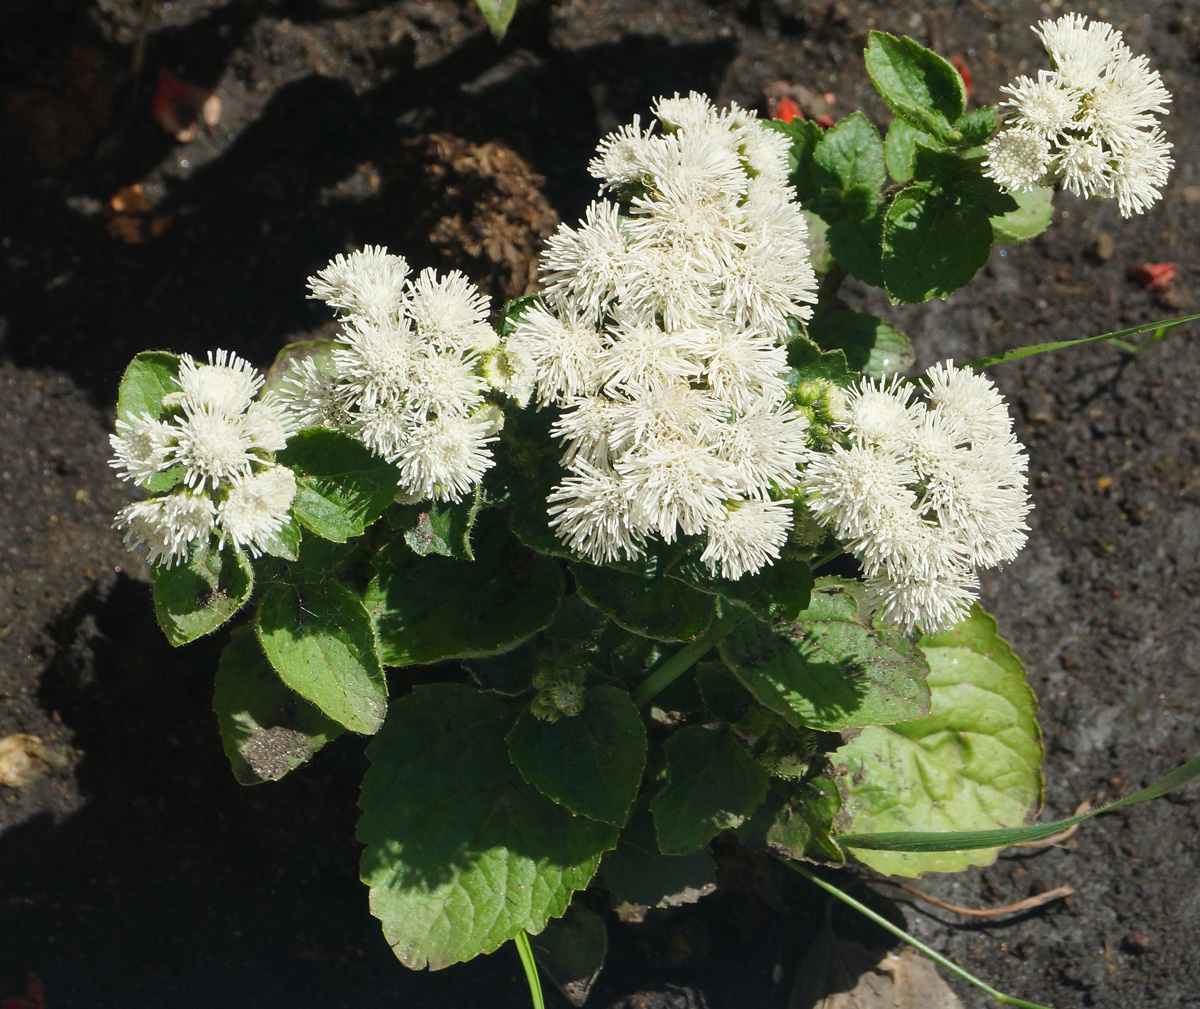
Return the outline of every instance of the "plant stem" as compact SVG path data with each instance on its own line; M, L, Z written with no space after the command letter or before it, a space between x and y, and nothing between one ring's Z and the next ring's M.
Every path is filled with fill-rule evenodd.
M728 605L726 612L714 621L703 635L686 645L673 655L661 662L631 694L631 699L640 708L697 662L719 641L734 629L739 623L750 615L749 611Z
M1045 1006L1002 993L948 959L834 885L820 878L797 862L784 860L785 864L816 885L845 903L908 944L992 997L1002 1005L1016 1006L1020 1009L1051 1009Z
M514 938L514 942L517 948L529 987L533 1009L546 1009L538 971L527 933L523 929Z
M1136 353L1162 339L1167 330L1183 324L1200 320L1200 312L1189 315L1144 324L1127 329L1085 338L1031 345L1003 353L980 358L968 362L966 366L977 370L996 364L1093 342L1109 341L1131 353ZM1155 334L1141 345L1132 345L1122 338L1151 331ZM1130 351L1131 346L1137 349Z

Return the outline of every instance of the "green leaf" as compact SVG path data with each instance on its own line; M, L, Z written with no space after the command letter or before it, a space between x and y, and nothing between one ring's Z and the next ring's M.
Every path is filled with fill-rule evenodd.
M930 664L931 709L925 717L892 725L873 725L831 755L843 801L838 833L859 835L898 831L957 831L1019 826L1040 800L1042 751L1034 697L1027 684L1024 668L997 632L994 620L976 604L967 619L947 632L922 638L920 645ZM933 853L889 852L855 848L855 856L882 873L913 877L927 871L958 871L969 866L991 864L997 849Z
M900 190L886 213L883 235L882 272L888 293L894 302L919 303L934 297L944 298L970 281L987 260L992 242L991 224L985 212L972 203L960 201L919 182Z
M907 36L902 39L881 31L871 31L865 57L867 71L879 93L893 113L918 129L948 143L962 142L962 136L954 126L964 112L966 99L965 85L958 71L944 59Z
M874 378L884 378L907 371L915 363L915 356L908 338L901 330L873 315L845 309L822 313L809 323L809 336L825 350L839 349L844 351L849 368Z
M535 293L520 296L507 302L504 307L498 330L500 336L507 337L511 335L517 323L529 307L542 301L541 295Z
M891 722L918 717L929 710L929 692L924 680L928 669L923 654L908 638L896 631L872 626L854 593L854 584L837 579L820 579L808 610L795 622L746 620L719 644L721 658L762 704L781 715L790 725L832 730Z
M1015 191L1010 194L1018 204L1017 209L990 219L995 242L1016 242L1028 240L1044 232L1051 222L1053 214L1053 187L1038 186L1026 191Z
M155 419L161 419L163 412L162 401L164 396L180 389L178 379L179 355L160 351L146 351L137 354L129 364L120 382L116 418L131 422L146 413Z
M808 606L813 580L808 564L785 549L782 556L759 571L734 580L713 576L700 558L703 548L697 544L682 555L667 572L670 577L678 578L699 591L716 595L761 617L793 618Z
M971 206L989 215L1003 214L1018 209L1014 197L1003 192L995 181L983 173L982 158L951 151L938 150L923 144L917 144L914 150L913 170L916 181L930 183L930 191Z
M713 719L734 724L741 720L753 703L753 697L721 661L703 661L696 664L691 680L695 685L702 700L703 710Z
M801 213L805 220L808 233L807 239L810 261L814 270L818 274L824 274L830 269L833 263L833 257L829 247L828 238L828 225L825 220L813 211L801 208Z
M1147 787L1113 802L1062 820L1021 827L965 831L907 831L841 835L838 840L847 847L890 851L933 852L974 850L999 847L1048 838L1088 819L1114 810L1160 797L1200 776L1200 754Z
M517 7L517 0L475 0L477 7L481 12L494 38L498 41L503 38L511 21L515 14Z
M883 285L880 262L884 207L878 192L863 186L858 186L843 195L830 188L822 192L812 204L812 208L828 225L825 237L830 256L853 276L872 286Z
M552 623L564 590L563 574L556 560L528 551L500 529L491 527L479 536L476 562L432 555L418 558L404 542L393 541L377 553L373 562L376 571L365 597L377 632L383 662L396 666L499 654L514 647Z
M881 190L886 181L884 150L878 132L862 112L855 112L827 131L814 149L812 171L814 184L822 188L809 207L828 223L826 238L832 257L851 273L865 282L878 286L882 284L879 268L883 199Z
M170 568L158 566L152 569L152 578L155 613L159 624L171 645L178 647L215 631L233 617L250 598L253 588L253 570L246 554L230 545L221 551L210 545L199 549L195 557L187 565L179 564Z
M302 525L326 539L339 542L361 535L381 514L397 493L397 474L396 469L347 434L321 428L309 428L293 436L285 449L277 454L276 461L294 470L297 478L297 493L291 508Z
M293 562L298 561L302 539L302 530L295 516L289 513L288 519L280 530L266 546L266 551L269 555Z
M782 800L775 806L774 815L766 830L765 841L772 850L784 858L819 858L841 863L845 859L833 835L833 825L842 805L837 786L832 780L818 777L802 783L772 783L782 791Z
M965 115L956 122L956 128L963 134L963 145L970 147L976 147L984 144L989 140L996 128L996 108L988 106L984 106Z
M916 147L919 142L929 142L929 136L904 120L897 117L890 125L885 140L885 159L888 172L896 183L905 183L912 178Z
M712 622L714 611L712 596L695 591L676 579L666 577L654 570L652 565L645 576L625 573L580 562L570 565L578 594L588 603L630 632L662 641L690 641L702 634Z
M503 706L470 687L445 683L420 686L393 706L387 722L366 750L371 763L362 785L358 839L365 844L360 875L370 889L370 905L397 957L408 967L437 969L492 951L522 930L536 933L567 908L573 892L588 885L602 853L616 844L617 828L573 815L522 780L508 759L505 737L511 723Z
M536 718L527 708L517 719L507 739L510 757L522 776L543 794L575 814L619 826L625 823L636 795L646 760L647 747L646 732L637 709L626 692L607 684L586 689L581 714L561 717L552 722Z
M583 1006L603 966L607 952L607 933L604 919L575 901L568 908L563 917L550 921L533 943L537 963L573 1006Z
M252 627L244 626L236 630L222 653L216 674L213 707L216 714L224 748L236 779L245 785L277 780L307 761L328 742L341 734L342 728L284 685L260 648Z
M129 423L147 413L154 419L162 419L164 412L162 401L165 395L179 391L178 374L179 356L166 352L148 351L137 354L126 369L119 387L116 417ZM136 481L137 485L154 494L163 493L182 483L185 473L184 466L174 466L169 469Z
M854 384L855 378L849 368L845 352L840 349L824 350L811 339L801 336L790 341L787 347L789 365L793 370L789 378L789 384L792 388L802 383L817 380L828 380L844 388Z
M683 855L700 848L722 830L735 828L758 807L765 797L769 777L765 769L745 750L728 725L716 727L692 726L676 731L664 745L668 768L668 781L651 802L660 849L664 854Z
M398 510L395 520L390 520L393 528L403 531L404 540L413 551L420 556L432 554L474 561L474 554L471 544L471 536L481 503L481 485L476 485L475 494L461 502L426 502L418 506L409 506Z
M671 906L691 902L715 887L716 867L710 851L704 847L684 855L665 855L659 849L653 817L649 809L640 805L622 833L616 848L605 856L601 869L604 882L614 897L621 901L651 906Z
M257 620L257 636L266 656L284 683L340 724L353 731L365 734L375 733L382 724L387 704L387 687L376 650L370 620L361 600L353 591L330 579L321 579L295 586L280 583L269 587L260 601Z
M884 149L878 131L862 111L856 111L828 130L816 145L813 154L813 173L815 182L823 189L833 189L843 194L860 187L877 194L886 181Z
M813 155L817 145L825 135L820 126L811 120L795 119L788 123L775 119L764 122L765 126L787 136L792 141L788 152L789 166L789 182L795 190L798 201L807 202L816 196L820 188L813 176Z

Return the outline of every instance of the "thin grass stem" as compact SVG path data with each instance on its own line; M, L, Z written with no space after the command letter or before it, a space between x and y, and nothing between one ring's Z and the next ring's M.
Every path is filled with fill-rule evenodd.
M527 933L523 929L513 939L520 957L530 991L532 1005L533 1009L546 1009L537 966Z
M797 862L785 860L785 864L810 881L868 918L917 950L989 995L1002 1005L1016 1006L1020 1009L1052 1009L1044 1005L1030 1002L1002 993L911 935L839 888L820 878Z

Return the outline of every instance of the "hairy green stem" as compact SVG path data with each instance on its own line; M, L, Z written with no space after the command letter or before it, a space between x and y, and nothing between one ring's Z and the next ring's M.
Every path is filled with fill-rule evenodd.
M640 708L697 662L719 641L734 629L739 623L750 615L749 611L728 605L726 613L715 620L704 634L686 645L673 655L661 662L631 694L631 699Z
M513 939L520 957L529 987L533 1009L546 1009L538 971L527 933L523 929Z
M808 880L862 914L903 941L989 995L1002 1005L1016 1006L1020 1009L1051 1009L1043 1005L1026 1001L1000 992L880 915L839 888L820 878L797 862L782 860L787 865Z

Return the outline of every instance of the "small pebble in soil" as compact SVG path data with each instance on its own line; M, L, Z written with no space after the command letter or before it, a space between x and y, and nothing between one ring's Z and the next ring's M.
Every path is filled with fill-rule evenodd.
M1123 941L1123 945L1128 952L1140 956L1150 951L1152 944L1150 938L1145 932L1137 931L1133 931L1126 936Z

